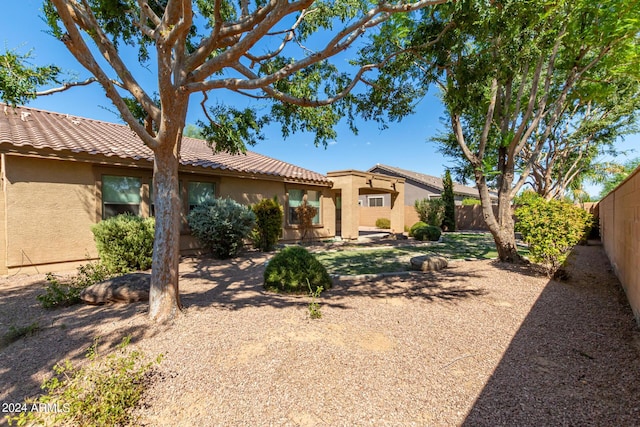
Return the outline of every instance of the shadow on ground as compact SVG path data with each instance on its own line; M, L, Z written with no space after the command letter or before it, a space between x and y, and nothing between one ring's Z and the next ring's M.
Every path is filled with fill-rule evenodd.
M147 305L122 305L88 306L78 305L55 310L46 310L41 307L35 296L43 293L44 280L35 280L31 277L18 286L10 283L10 279L4 279L0 287L0 335L3 339L0 345L0 401L4 402L23 403L27 397L34 397L41 392L40 388L42 379L50 375L55 364L67 358L76 364L85 361L85 352L97 337L100 352L108 352L120 343L125 336L131 336L131 343L152 335L160 328L147 328L145 324ZM14 329L18 329L35 324L35 333L13 341L7 339ZM119 324L117 329L110 325ZM5 421L2 417L0 424Z
M569 259L567 269L571 277L565 282L550 281L517 332L496 369L466 417L463 426L614 425L627 426L638 425L640 410L640 335L620 283L613 274L601 246L577 246ZM586 313L600 313L595 316Z

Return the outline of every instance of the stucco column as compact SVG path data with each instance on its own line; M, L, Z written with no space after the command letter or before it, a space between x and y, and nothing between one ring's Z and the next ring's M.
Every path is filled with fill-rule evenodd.
M349 177L349 179L345 179L342 183L341 189L342 195L342 238L349 240L356 240L359 236L359 225L360 215L358 201L359 191L359 187L353 178Z
M396 193L391 193L391 212L390 216L391 224L391 231L394 233L403 233L405 224L404 223L405 218L404 217L405 202L404 189L404 183L399 182L395 184Z

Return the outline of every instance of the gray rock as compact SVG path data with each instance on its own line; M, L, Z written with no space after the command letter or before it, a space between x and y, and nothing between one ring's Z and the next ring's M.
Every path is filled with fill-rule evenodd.
M444 257L436 255L423 255L411 258L410 262L412 270L416 270L425 272L428 271L437 271L447 267L448 263Z
M148 273L131 273L121 276L112 278L88 287L81 292L80 296L81 300L89 304L102 304L110 302L125 302L148 301L149 297L150 281L151 275Z

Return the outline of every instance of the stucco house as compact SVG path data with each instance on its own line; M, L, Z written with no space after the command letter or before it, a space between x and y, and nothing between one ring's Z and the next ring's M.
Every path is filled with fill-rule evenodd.
M14 108L3 106L0 116L0 171L2 182L0 193L0 275L29 267L33 270L44 264L49 271L63 264L67 268L73 263L81 263L97 255L90 227L102 219L124 212L145 216L153 215L152 175L153 171L152 153L127 126L28 108ZM332 182L324 175L250 151L245 155L213 154L206 142L190 138L183 138L179 175L184 217L193 206L214 197L229 197L243 204L250 204L275 195L286 209L283 238L289 240L297 239L297 226L291 212L304 197L320 210L314 231L318 238L335 236L335 212ZM187 233L186 221L180 250L186 252L197 247L195 240Z
M377 164L367 171L369 172L404 179L405 183L404 189L405 219L405 224L410 225L418 221L418 216L414 208L415 200L440 198L444 189L443 182L441 178L383 164ZM370 195L362 194L358 200L361 207L361 225L366 226L373 226L377 218L388 218L389 195ZM457 205L461 204L462 200L466 198L474 198L479 199L478 189L453 182L454 198ZM493 195L497 201L497 195Z
M152 176L153 172L152 153L127 126L24 107L13 108L0 103L0 274L44 272L71 268L98 257L90 227L103 219L124 212L145 216L153 216ZM214 154L205 141L185 137L182 143L179 176L183 221L181 253L188 253L198 249L197 242L189 234L185 216L196 205L214 197L229 197L245 205L276 196L285 209L282 237L284 241L296 241L300 236L294 209L305 199L320 210L314 221L314 237L320 239L340 236L346 239L358 238L358 197L362 194L389 194L392 227L401 233L404 226L404 179L356 171L333 172L325 175L250 151L244 155Z

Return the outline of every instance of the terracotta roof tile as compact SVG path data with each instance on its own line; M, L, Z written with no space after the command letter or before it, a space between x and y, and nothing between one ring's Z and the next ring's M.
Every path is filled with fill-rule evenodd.
M66 151L126 159L145 161L153 161L152 151L142 143L138 137L128 126L25 107L13 108L0 104L0 143L10 144L16 147L31 147L35 149L48 149L56 151ZM246 155L231 155L227 153L214 154L205 141L185 137L182 142L181 155L181 163L185 165L245 174L267 175L300 181L327 185L331 183L326 176L252 151L247 151Z
M441 178L391 166L380 164L378 164L368 170L370 172L377 170L387 171L396 174L400 176L437 189L442 191L444 189L443 182ZM454 193L456 194L478 198L479 194L477 188L463 185L458 183L453 184Z

